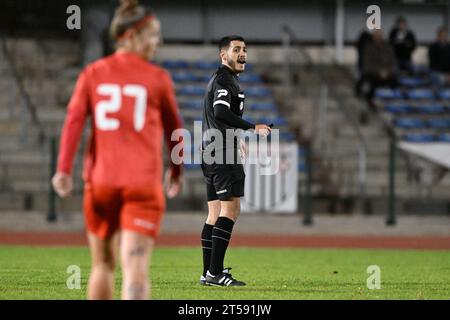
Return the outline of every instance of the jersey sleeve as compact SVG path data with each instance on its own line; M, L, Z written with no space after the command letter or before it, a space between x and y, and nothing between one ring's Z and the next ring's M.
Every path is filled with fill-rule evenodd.
M161 109L161 118L163 126L165 139L168 147L170 163L171 168L173 173L177 178L182 172L182 164L175 164L171 159L170 155L174 147L181 142L177 141L172 141L171 138L172 132L177 129L182 128L183 124L182 120L180 116L178 107L175 96L175 92L173 83L169 75L165 73L163 84L162 94L161 101L162 102ZM182 157L183 156L182 151L178 154Z
M86 120L89 115L90 106L90 102L88 86L88 80L86 68L80 75L77 81L67 109L67 113L63 127L60 141L58 162L56 171L68 174L72 173L73 162L83 130Z
M234 88L232 84L228 85L223 79L216 82L214 89L214 94L213 105L214 115L216 119L223 122L232 127L241 129L245 130L254 129L255 125L243 119L231 111L231 105L232 95L237 95L238 91Z
M214 86L214 92L213 107L220 105L228 107L230 110L231 106L231 98L234 91L231 85L227 84L223 79L216 81L215 85Z

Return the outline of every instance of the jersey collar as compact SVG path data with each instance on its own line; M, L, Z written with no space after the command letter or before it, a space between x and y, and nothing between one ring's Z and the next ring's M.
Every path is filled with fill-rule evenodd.
M228 73L234 77L236 79L238 79L238 75L232 71L229 67L223 64L221 64L221 67L220 65L219 70L223 70L221 71Z

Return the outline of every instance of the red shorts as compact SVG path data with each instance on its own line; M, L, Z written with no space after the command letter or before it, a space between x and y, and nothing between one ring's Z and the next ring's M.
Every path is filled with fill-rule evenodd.
M157 237L159 233L161 221L165 210L165 200L162 186L130 187L119 188L115 187L98 185L90 183L86 183L84 193L84 199L83 203L86 226L88 230L102 239L109 237L118 230L129 230L152 237Z

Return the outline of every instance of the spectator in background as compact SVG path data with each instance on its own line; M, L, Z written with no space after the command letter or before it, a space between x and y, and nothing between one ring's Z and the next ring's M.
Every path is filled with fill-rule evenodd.
M357 96L361 96L363 83L364 83L363 71L364 49L372 40L372 34L366 30L364 29L361 33L357 41L356 46L357 51L358 55L358 64L359 78L356 84L356 94Z
M391 31L389 37L389 44L393 47L394 51L398 64L399 69L402 71L410 71L412 66L411 61L412 54L416 47L416 39L414 34L408 27L406 19L402 17L398 17L395 27Z
M448 38L448 34L445 28L442 27L437 30L437 38L435 42L430 45L428 53L429 57L429 66L431 70L434 74L433 77L438 84L443 85L450 80L450 44Z
M362 71L363 73L363 82L366 81L369 83L369 90L366 97L371 104L376 88L382 86L388 86L393 87L397 86L396 71L397 69L395 55L390 45L383 39L383 32L380 28L373 32L373 40L367 44L364 50L363 65Z

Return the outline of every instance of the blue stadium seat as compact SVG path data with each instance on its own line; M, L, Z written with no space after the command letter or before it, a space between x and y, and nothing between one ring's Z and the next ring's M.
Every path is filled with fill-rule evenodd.
M304 157L305 155L305 149L303 147L299 147L298 150L298 157Z
M163 61L161 64L164 68L171 69L185 69L189 67L189 63L185 61L179 60L165 60L167 61Z
M273 119L273 122L275 126L281 126L288 125L288 121L283 117L282 116L278 116Z
M178 82L188 82L192 81L192 82L197 80L197 76L190 72L185 71L181 72L174 72L171 74L172 76L173 81Z
M204 70L208 70L217 69L220 65L220 63L215 61L196 61L192 63L191 66L193 68Z
M246 96L251 97L260 97L258 98L270 97L271 95L271 94L270 90L264 87L252 87L245 90L245 92Z
M180 87L177 92L179 95L190 96L203 96L205 92L205 88L201 86L198 86L190 85L188 86Z
M276 116L272 117L263 117L259 119L259 122L262 123L269 124L273 123L275 127L278 127L283 126L288 124L287 120L284 117L280 116Z
M430 89L412 89L407 92L407 97L412 100L433 100L435 97L433 91Z
M288 132L289 131L285 132L281 132L280 136L280 140L283 141L290 142L295 141L295 136L292 132Z
M409 129L414 128L424 128L426 127L426 123L423 120L415 118L396 118L398 119L394 119L394 125L399 128Z
M245 71L247 72L251 72L254 68L254 65L251 63L247 62L245 67Z
M422 86L428 83L424 79L417 77L400 77L399 80L398 80L401 85L412 88Z
M398 105L390 104L388 104L384 106L384 111L387 112L395 114L406 113L410 113L414 111L412 107L408 105L404 104Z
M298 164L298 172L300 172L305 173L306 171L306 166L305 162L301 161Z
M428 66L426 65L412 65L412 71L416 74L424 73L428 74L430 70Z
M441 88L445 86L445 78L441 73L432 71L434 72L430 72L428 76L432 85L436 87Z
M403 136L403 140L407 142L418 143L422 143L433 142L435 139L434 135L430 134L407 134Z
M248 114L246 114L244 113L243 119L254 124L258 122L258 119L254 118L252 115Z
M443 105L439 104L424 104L416 107L417 111L428 114L436 114L443 113L445 112L445 108Z
M375 91L375 97L379 99L387 99L385 100L392 99L402 99L403 96L401 91L399 89L381 88L380 88Z
M239 76L239 81L243 83L256 84L261 83L262 81L260 76L256 74L248 73L244 73Z
M248 108L251 110L268 111L276 111L276 108L274 104L272 103L253 103L248 106Z
M184 164L184 168L187 170L200 170L201 168L200 164Z
M450 143L450 133L444 133L446 134L442 134L438 135L437 140L437 141L442 142Z
M428 125L432 128L439 129L443 129L450 128L450 119L434 118L427 120Z
M444 90L440 90L438 94L439 98L443 100L450 100L450 89L442 89Z
M196 81L201 82L209 82L209 81L211 78L212 74L208 73L204 73L206 74L197 75L196 77Z
M195 100L189 100L181 102L180 103L180 107L183 109L198 110L202 109L203 105L203 100L197 99Z

